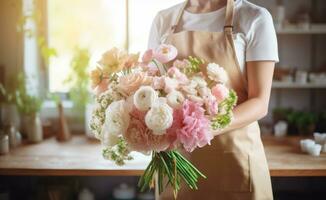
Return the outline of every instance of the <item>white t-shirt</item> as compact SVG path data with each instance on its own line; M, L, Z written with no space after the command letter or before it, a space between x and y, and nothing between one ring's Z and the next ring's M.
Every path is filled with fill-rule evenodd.
M269 12L264 8L251 3L246 0L235 0L234 26L235 38L234 42L236 50L236 54L243 74L246 74L246 70L245 65L246 61L279 61L278 54L277 39L272 18ZM185 10L180 20L178 30L197 30L215 32L222 32L225 24L225 13L226 7L214 11L206 13L191 13ZM148 45L149 48L156 48L159 44L164 43L172 24L174 24L183 3L181 3L159 12L154 19L151 29Z

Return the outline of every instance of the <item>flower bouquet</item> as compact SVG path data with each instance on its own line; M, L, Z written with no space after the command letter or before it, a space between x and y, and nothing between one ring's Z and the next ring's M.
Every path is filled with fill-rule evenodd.
M129 54L116 48L110 50L104 53L96 68L91 72L92 86L96 93L96 105L93 111L90 127L103 146L103 157L113 161L118 165L123 165L127 160L131 160L130 152L135 151L152 155L152 159L139 181L139 186L142 191L152 186L156 175L160 194L166 185L171 185L176 198L182 179L192 189L197 189L197 181L199 177L206 178L202 173L177 151L181 148L189 152L209 144L213 137L213 132L227 126L232 121L232 109L236 105L237 97L235 92L225 87L228 80L227 72L216 63L206 63L202 59L191 57L181 60L174 60L177 56L177 49L173 46L164 44L155 49L147 50L139 62L139 54ZM205 68L205 75L201 70Z

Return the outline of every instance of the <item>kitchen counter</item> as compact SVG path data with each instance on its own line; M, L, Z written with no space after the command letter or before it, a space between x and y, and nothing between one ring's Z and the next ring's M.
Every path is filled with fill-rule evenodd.
M64 142L58 142L53 138L48 139L38 144L25 144L20 147L11 150L9 154L0 156L0 175L16 175L59 176L140 176L146 167L150 160L150 156L146 156L139 153L133 153L134 159L123 166L117 166L113 162L102 159L101 148L99 142L87 139L85 136L76 135L70 141ZM326 176L326 154L316 157L301 153L299 146L300 137L290 137L279 139L270 136L268 137L263 137L264 144L271 175L273 177L296 176Z
M294 137L276 138L272 136L264 136L263 141L266 155L270 171L271 177L278 177L301 176L301 177L308 176L326 176L326 154L322 152L320 156L316 157L303 153L300 148L300 139L304 139L301 137Z
M72 137L72 139L66 142L59 142L53 137L37 144L26 144L11 150L9 154L0 156L0 175L26 175L55 176L68 176L72 175L81 176L140 176L150 161L150 157L139 153L132 153L134 160L128 161L126 165L122 166L116 166L113 162L103 159L101 152L102 148L99 142L93 139L89 139L82 135L77 135Z

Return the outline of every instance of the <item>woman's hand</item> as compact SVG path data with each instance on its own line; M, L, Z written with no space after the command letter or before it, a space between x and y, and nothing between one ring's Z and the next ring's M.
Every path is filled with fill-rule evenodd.
M219 135L232 130L243 127L249 124L266 116L268 112L268 108L273 76L273 74L275 63L270 61L252 61L247 63L247 69L248 91L248 100L240 104L234 108L233 112L234 116L233 120L229 126L224 129L213 132L214 136Z

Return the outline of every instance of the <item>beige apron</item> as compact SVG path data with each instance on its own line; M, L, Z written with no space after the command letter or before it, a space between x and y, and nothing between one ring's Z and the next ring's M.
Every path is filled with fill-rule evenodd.
M199 189L195 191L189 189L184 184L178 195L178 199L183 200L199 199L206 200L231 200L235 199L244 200L258 200L273 199L270 176L260 135L260 131L257 120L249 125L221 135L217 136L212 140L212 144L196 150L190 154L190 159L194 165L206 175L208 179L200 179L198 184ZM235 90L239 98L239 103L246 101L248 97L246 81L241 73L235 51L232 32L233 32L233 24L234 0L227 0L226 13L224 32L188 31L183 31L175 33L177 26L188 1L186 1L179 14L175 24L171 29L171 33L167 38L166 43L174 45L178 50L178 59L182 59L191 56L202 58L208 63L213 62L217 63L225 69L229 75L229 86ZM173 199L173 194L170 187L161 194L160 199Z

